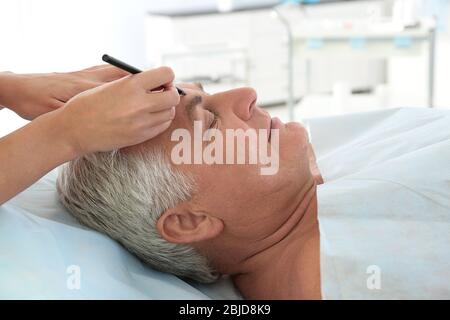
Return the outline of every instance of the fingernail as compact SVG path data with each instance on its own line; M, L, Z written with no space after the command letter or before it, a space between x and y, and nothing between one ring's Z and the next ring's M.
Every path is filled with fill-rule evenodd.
M171 112L171 119L174 119L176 114L176 110L175 107L172 107Z

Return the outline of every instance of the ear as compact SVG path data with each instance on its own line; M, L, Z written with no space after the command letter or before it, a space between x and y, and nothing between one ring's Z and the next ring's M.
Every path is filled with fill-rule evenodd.
M187 244L211 239L219 235L223 231L223 221L204 212L193 212L187 209L174 208L168 210L162 214L157 223L157 228L162 237L168 242L180 244Z

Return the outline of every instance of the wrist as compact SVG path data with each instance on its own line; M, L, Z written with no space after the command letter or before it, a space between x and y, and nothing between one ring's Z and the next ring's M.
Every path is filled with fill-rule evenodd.
M55 149L61 157L61 162L63 163L74 159L82 155L82 153L74 142L71 138L67 127L63 120L62 110L58 110L45 114L38 118L33 121L40 121L43 123L43 127L46 128L45 132L48 136L48 139L51 140L55 147Z
M5 107L6 97L8 89L8 85L7 85L9 77L9 72L0 72L0 109L2 109Z
M0 108L8 108L14 111L13 108L14 103L11 103L13 99L17 99L20 95L18 88L18 83L20 83L20 75L15 74L11 72L0 72Z

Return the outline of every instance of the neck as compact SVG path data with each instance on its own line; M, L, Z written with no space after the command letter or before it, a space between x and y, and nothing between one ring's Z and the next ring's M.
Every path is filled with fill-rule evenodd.
M268 285L272 288L278 284L282 292L287 284L295 280L290 276L292 270L290 269L295 263L303 252L303 247L311 242L309 239L316 235L317 227L317 196L316 192L317 188L315 181L312 178L303 188L298 196L297 201L285 223L275 232L261 242L261 246L254 252L250 253L238 266L239 271L233 278L235 283L245 297L252 298L264 298L267 297L259 293L264 292L275 293L271 290L266 290L260 287ZM281 281L280 277L287 277L287 283Z

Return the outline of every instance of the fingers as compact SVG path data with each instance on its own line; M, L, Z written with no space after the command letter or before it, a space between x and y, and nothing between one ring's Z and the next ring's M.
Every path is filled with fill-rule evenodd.
M54 99L52 102L51 106L49 106L53 109L58 109L64 106L65 104L66 103L62 101L57 99Z
M153 90L160 87L168 88L172 87L172 82L174 81L175 77L174 73L172 69L168 67L161 67L151 70L145 71L134 76L135 81L137 81L141 87L147 90Z
M155 113L148 114L146 117L141 117L142 124L141 127L142 142L150 139L162 133L167 130L170 126L175 116L175 108L171 108L171 109Z
M110 82L124 77L128 75L129 75L129 73L116 67L109 65L100 65L102 66L97 66L93 67L83 70L88 75L91 80L94 80L100 82Z
M175 118L176 110L175 112L175 107L169 109L157 112L149 113L144 116L142 116L143 126L148 127L148 128L157 126L165 122L171 121Z
M151 139L157 136L167 130L170 126L172 121L166 121L156 126L148 128L145 132L146 140Z
M75 86L75 93L79 93L92 89L101 85L103 85L103 83L101 82L90 80L86 80L84 81L78 81ZM67 101L72 97L67 97L68 98L64 100Z
M98 65L94 66L81 70L82 71L91 71L103 68L110 66L109 64L101 64L103 65Z
M172 87L171 89L166 91L160 92L147 92L143 98L145 99L145 103L143 103L143 111L148 112L154 113L155 112L159 112L174 107L178 105L180 101L180 97L175 88L176 87Z

